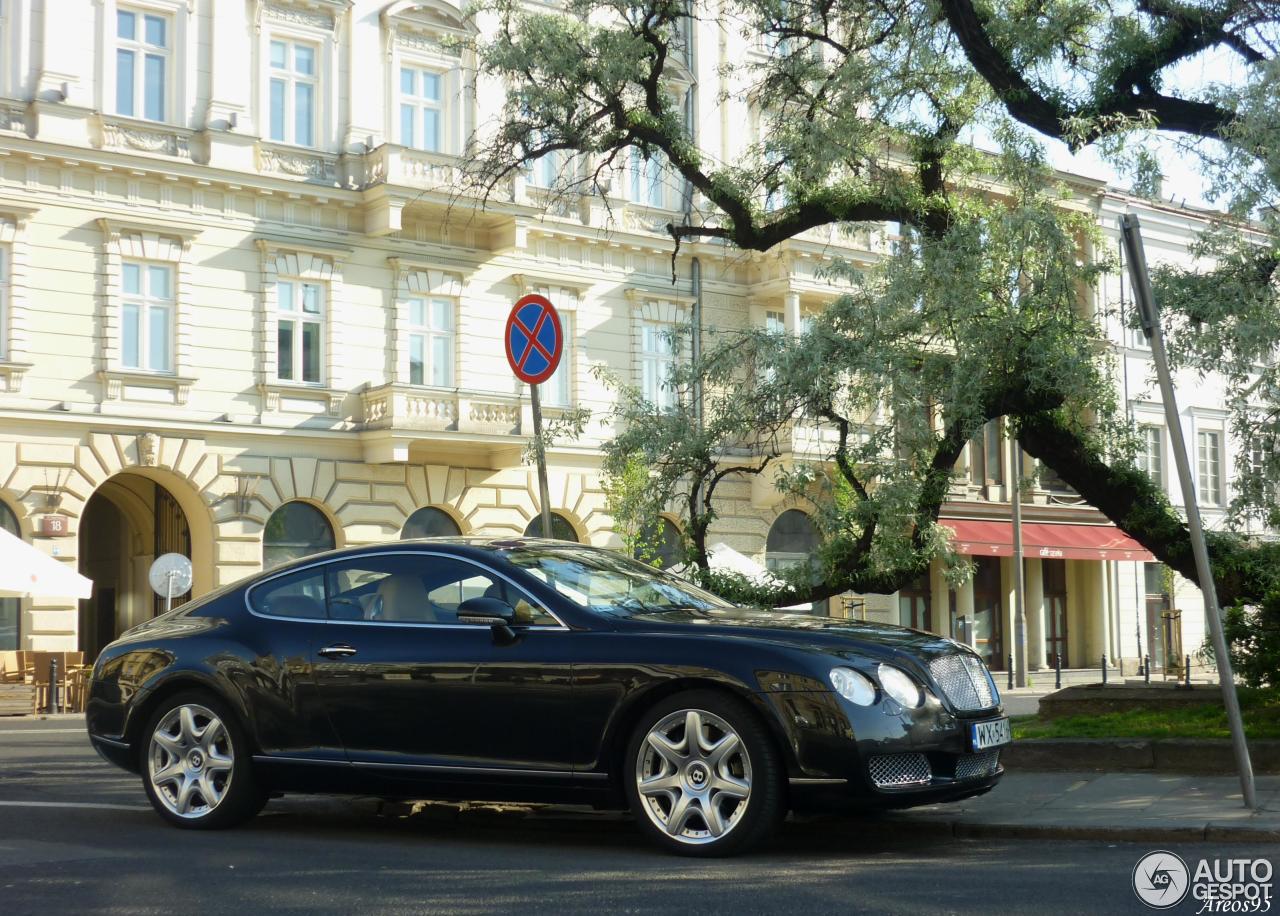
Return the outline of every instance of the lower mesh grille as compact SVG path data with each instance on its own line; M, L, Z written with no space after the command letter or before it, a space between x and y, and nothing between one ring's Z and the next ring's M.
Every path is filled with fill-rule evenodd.
M917 753L911 754L883 755L870 758L868 768L873 783L878 787L896 787L927 784L931 781L931 768L925 755Z
M961 756L957 759L955 769L955 779L964 780L988 776L994 773L998 766L999 751L995 750Z

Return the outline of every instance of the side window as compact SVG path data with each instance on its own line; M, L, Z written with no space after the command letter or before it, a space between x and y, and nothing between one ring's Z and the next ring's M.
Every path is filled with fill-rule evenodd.
M325 619L325 606L324 577L320 569L312 569L275 579L254 589L250 593L250 605L260 613L278 617L305 619Z
M329 616L333 619L362 620L409 623L457 624L457 605L470 598L486 596L500 598L515 607L517 622L526 625L557 625L556 620L503 580L472 563L453 558L416 554L382 554L333 563L328 566Z

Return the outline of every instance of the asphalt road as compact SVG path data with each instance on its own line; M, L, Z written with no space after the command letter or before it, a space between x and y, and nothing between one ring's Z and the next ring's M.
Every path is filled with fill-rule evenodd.
M483 810L448 816L379 814L376 801L297 797L276 800L251 825L224 832L180 831L165 825L150 811L136 778L108 766L92 754L77 719L0 720L0 914L123 913L452 913L878 913L1148 913L1131 890L1131 872L1149 846L1084 842L945 840L889 836L875 819L790 822L772 848L744 859L700 861L676 858L650 848L621 817L566 812L561 816L520 817ZM1171 847L1185 857L1275 855L1275 849L1184 845ZM1171 912L1195 913L1190 899Z

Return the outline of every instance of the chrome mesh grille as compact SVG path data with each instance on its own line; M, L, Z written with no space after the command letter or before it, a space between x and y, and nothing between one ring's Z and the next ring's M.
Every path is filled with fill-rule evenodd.
M933 659L930 663L930 671L934 679L956 709L966 711L987 709L996 706L999 701L998 691L985 665L975 656L965 653L959 653Z
M869 773L874 784L879 788L927 784L931 781L931 768L925 755L917 753L884 755L871 757L868 763Z
M999 750L994 750L979 753L964 755L957 759L955 769L955 779L964 780L988 776L995 772L998 766Z

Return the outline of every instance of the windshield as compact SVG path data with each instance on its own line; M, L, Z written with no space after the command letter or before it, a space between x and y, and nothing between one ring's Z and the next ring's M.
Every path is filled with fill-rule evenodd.
M548 584L580 607L603 614L622 616L683 609L700 610L720 610L730 607L723 600L676 577L622 556L601 550L525 547L508 552L506 559Z

